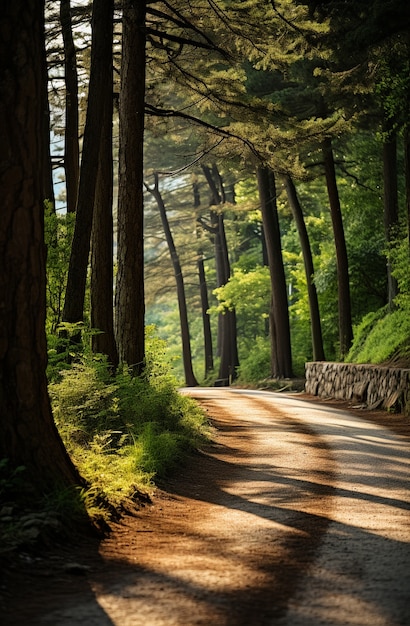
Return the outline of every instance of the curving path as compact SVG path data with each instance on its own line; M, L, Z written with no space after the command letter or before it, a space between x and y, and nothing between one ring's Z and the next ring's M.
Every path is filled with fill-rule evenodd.
M58 602L42 608L25 623L73 626L86 623L90 626L270 626L408 626L410 622L410 497L409 484L410 454L409 439L344 411L305 401L296 395L213 388L182 390L197 399L206 409L215 427L215 443L193 458L179 477L169 481L151 505L120 525L100 549L101 566L91 570L86 589L58 596Z

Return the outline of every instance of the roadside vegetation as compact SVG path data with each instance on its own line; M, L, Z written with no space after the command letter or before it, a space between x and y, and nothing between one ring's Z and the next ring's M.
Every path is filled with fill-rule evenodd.
M71 532L85 512L96 528L104 530L109 522L120 517L123 513L148 502L158 484L175 470L183 471L185 457L209 440L210 426L203 412L194 401L178 392L178 384L166 355L165 342L156 337L152 328L147 328L147 366L143 376L134 378L125 366L114 375L104 356L85 351L60 350L60 357L54 347L50 350L49 389L56 424L66 449L83 479L81 486L75 489L59 489L36 501L35 507L28 488L26 467L11 469L5 459L0 465L0 496L2 504L0 512L0 556L17 547L28 547L34 542L45 541ZM67 351L73 360L67 365ZM55 345L56 337L50 336L50 342Z
M206 422L200 409L191 399L178 393L177 382L166 360L164 342L154 337L151 329L147 331L147 366L143 376L134 378L125 366L113 375L103 355L81 355L70 367L59 372L49 387L56 422L64 443L84 479L90 484L90 492L103 494L110 504L117 506L141 493L150 494L156 481L163 478L182 464L185 455L204 442L207 432Z

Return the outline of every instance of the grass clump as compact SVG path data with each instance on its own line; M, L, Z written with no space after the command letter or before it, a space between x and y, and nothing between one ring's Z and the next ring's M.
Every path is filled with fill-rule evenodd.
M126 499L132 499L136 493L148 493L152 490L156 480L164 477L179 466L188 452L197 447L206 440L208 427L203 412L193 400L178 393L177 385L163 356L165 349L161 341L152 336L147 339L147 366L143 376L134 378L125 366L113 377L104 357L83 357L69 369L62 371L59 380L49 385L55 419L64 443L80 472L90 486L88 508L93 500L90 493L102 494L111 505L118 506Z

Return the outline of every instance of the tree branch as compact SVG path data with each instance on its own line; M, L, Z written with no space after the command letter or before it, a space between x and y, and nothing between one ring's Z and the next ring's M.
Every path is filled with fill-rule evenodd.
M218 228L217 227L213 227L202 217L198 217L196 221L201 225L204 229L212 234L217 234L218 230Z
M225 137L223 137L209 148L204 150L194 159L188 164L183 166L176 170L170 171L158 171L158 174L169 176L173 176L178 175L182 173L190 168L202 159L205 155L209 153L215 148L219 146L225 139Z
M215 45L189 38L172 35L164 31L161 31L153 28L147 27L146 30L147 36L151 34L151 37L158 37L161 41L165 40L175 42L181 45L190 45L194 47L209 50L215 51L222 55L226 57L226 53L221 49Z
M182 28L187 28L191 30L197 34L201 37L211 46L215 49L217 49L221 52L225 52L220 50L216 45L209 37L193 24L186 19L175 7L170 6L170 4L165 0L164 5L168 8L170 12L174 14L178 19L175 18L156 9L150 8L147 12L154 15L158 17L165 17L171 21L176 25Z
M263 160L262 156L251 142L236 134L207 122L191 115L182 112L169 109L162 109L146 103L146 113L160 117L166 117L170 118L172 117L185 119L220 135L225 138L235 139L248 147L253 155L257 157L259 160Z

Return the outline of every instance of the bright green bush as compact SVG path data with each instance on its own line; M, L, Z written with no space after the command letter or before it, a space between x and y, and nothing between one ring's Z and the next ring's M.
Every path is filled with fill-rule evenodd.
M123 499L129 497L136 491L150 491L156 477L163 477L176 468L187 453L205 441L208 427L203 413L196 403L188 397L179 394L176 383L163 356L165 351L164 343L154 337L150 331L147 338L147 367L143 377L133 377L125 367L115 376L111 375L105 359L101 355L83 357L61 372L60 379L49 385L55 420L64 442L80 472L90 485L91 491L104 494L108 501L117 504Z
M138 466L145 472L160 477L164 477L170 470L174 469L183 458L184 454L186 440L182 434L168 431L163 431L158 423L154 422L147 422L144 427L139 439L141 456L138 460Z

